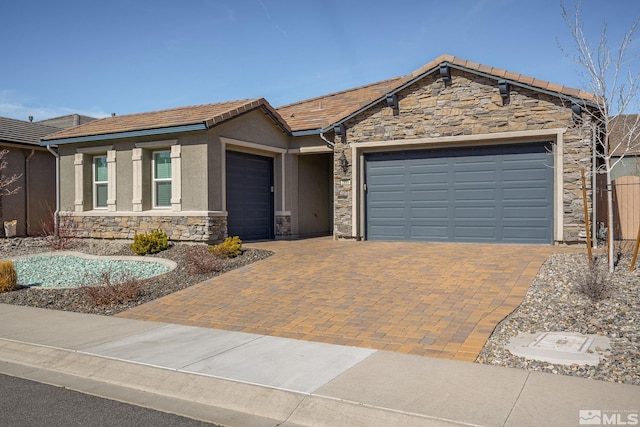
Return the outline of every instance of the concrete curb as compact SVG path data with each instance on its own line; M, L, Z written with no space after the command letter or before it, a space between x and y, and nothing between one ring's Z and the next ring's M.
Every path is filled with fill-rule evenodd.
M76 351L4 339L0 339L0 372L103 397L135 404L210 422L249 426L316 426L359 425L387 427L391 425L416 426L457 426L469 424L411 413L325 396L285 390L233 380L189 373L171 369L106 358Z

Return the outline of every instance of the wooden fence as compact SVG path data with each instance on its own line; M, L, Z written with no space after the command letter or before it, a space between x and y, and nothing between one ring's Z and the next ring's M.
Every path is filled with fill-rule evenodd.
M614 240L636 240L640 224L640 176L624 176L613 181L614 234ZM598 175L597 180L597 191L596 195L597 199L596 217L598 222L602 222L607 225L606 178L602 175Z

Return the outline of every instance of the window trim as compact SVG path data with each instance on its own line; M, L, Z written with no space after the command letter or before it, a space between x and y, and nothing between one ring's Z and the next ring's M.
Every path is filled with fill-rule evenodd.
M168 153L171 164L170 163L170 169L173 165L173 160L171 156L171 150L163 150L158 150L152 151L152 169L151 173L152 197L152 209L171 209L172 207L171 199L170 197L168 205L159 206L157 203L157 189L156 184L160 182L169 182L173 188L173 171L170 178L156 178L156 155L160 153ZM172 192L172 198L173 196L173 190Z
M92 156L92 189L93 209L100 210L107 210L109 205L109 174L108 159L106 154L100 154ZM97 181L96 176L96 160L100 158L104 159L104 165L107 170L107 181ZM107 195L104 206L98 206L98 190L97 192L98 185L106 185Z

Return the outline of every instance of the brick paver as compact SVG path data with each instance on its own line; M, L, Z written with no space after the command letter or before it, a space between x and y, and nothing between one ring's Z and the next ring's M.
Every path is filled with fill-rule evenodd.
M473 361L496 325L519 305L542 263L556 248L551 246L386 242L348 242L320 238L307 240L263 242L246 246L273 250L276 255L119 314L125 317L371 348L451 359Z

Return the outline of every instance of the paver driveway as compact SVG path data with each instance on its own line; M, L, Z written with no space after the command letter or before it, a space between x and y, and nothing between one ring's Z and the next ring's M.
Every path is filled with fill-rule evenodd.
M542 263L555 249L551 246L462 244L452 243L363 242L334 241L328 237L307 240L262 242L246 246L274 250L275 256L228 273L122 313L122 317L166 322L356 346L460 360L474 360L496 325L519 305Z

